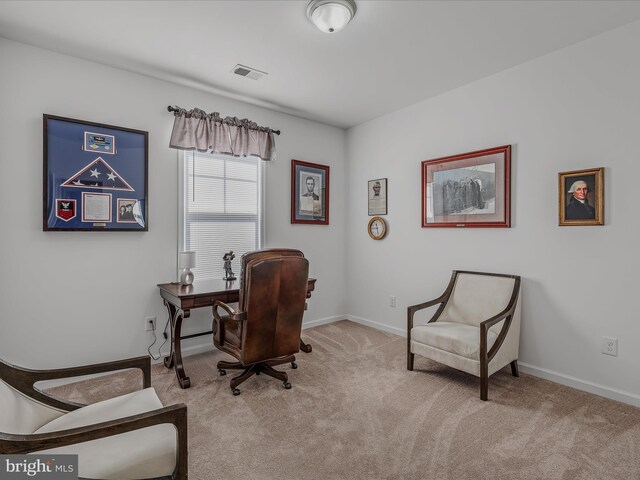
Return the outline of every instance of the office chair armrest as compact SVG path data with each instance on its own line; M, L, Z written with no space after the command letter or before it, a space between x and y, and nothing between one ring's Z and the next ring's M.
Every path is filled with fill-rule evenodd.
M82 407L84 405L55 398L42 391L34 386L35 382L57 379L69 378L130 369L141 369L143 376L143 389L151 386L150 358L146 356L133 358L84 366L45 370L35 370L18 367L4 362L0 362L0 378L24 394L48 406L68 411Z
M4 454L21 454L33 452L76 444L129 432L160 424L173 424L177 431L177 448L176 471L173 478L186 478L187 466L187 407L183 404L174 405L151 411L114 420L76 428L39 434L12 434L0 433L0 452Z
M213 314L217 321L228 319L226 318L237 321L242 321L246 320L246 312L238 312L227 304L221 301L215 301L213 307ZM219 308L221 308L227 312L228 316L223 318L219 314L217 310Z
M222 345L224 342L224 324L229 321L233 321L242 323L246 318L246 312L239 312L239 313L230 306L221 301L215 301L212 310L214 321L212 327L215 345ZM228 315L226 316L220 316L218 309L219 308L223 309Z

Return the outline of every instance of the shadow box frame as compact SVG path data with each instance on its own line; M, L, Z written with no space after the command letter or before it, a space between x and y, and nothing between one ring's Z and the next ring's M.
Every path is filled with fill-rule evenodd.
M504 145L440 158L422 161L422 189L421 227L426 228L510 228L511 224L511 145ZM436 174L444 175L448 171L452 179L456 178L454 170L466 170L458 173L457 179L464 175L468 175L472 169L481 169L493 164L494 180L493 184L494 196L493 212L484 213L480 212L463 214L464 207L458 212L448 214L444 212L445 197L443 193L441 205L434 205L433 194L438 185L433 181ZM492 185L487 181L485 187L480 187L481 183L474 179L474 188L483 189ZM435 207L443 208L442 214L436 216ZM450 182L456 183L455 179Z
M148 132L124 127L47 114L43 114L43 231L76 231L94 232L98 231L145 232L149 229L148 196ZM127 205L131 205L131 212L126 212ZM86 181L90 178L96 183L91 184ZM121 212L121 207L125 207L125 212ZM88 206L89 199L93 203Z

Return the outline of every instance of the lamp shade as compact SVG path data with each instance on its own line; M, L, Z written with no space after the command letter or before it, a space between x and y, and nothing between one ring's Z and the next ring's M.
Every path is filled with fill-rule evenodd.
M353 0L312 0L307 7L307 16L317 28L326 33L334 33L343 29L352 19L355 15L357 7Z
M178 269L188 269L195 268L196 264L196 251L187 251L183 252L178 252Z

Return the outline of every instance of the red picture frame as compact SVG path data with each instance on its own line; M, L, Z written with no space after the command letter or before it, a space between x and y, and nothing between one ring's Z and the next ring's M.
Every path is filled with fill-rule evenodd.
M511 165L511 145L497 147L429 160L422 161L422 218L421 223L423 228L509 228L511 223L511 187L510 183Z
M291 173L291 224L300 224L329 225L330 166L296 160L292 160Z

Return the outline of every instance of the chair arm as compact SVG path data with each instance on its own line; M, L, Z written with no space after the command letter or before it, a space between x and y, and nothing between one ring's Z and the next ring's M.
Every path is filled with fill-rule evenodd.
M84 366L45 370L36 370L23 368L8 364L4 362L0 363L0 377L22 393L52 407L67 410L76 409L84 405L55 398L42 391L34 386L35 382L57 379L69 378L129 369L140 369L143 374L143 388L151 387L151 365L149 356L142 356L133 358Z
M444 302L448 299L448 295L446 293L436 299L431 300L423 303L407 307L408 330L407 332L408 336L413 325L413 318L416 312L421 310ZM431 322L433 320L433 316L430 321Z
M488 362L494 357L507 335L516 306L519 289L519 281L516 282L516 287L506 308L495 316L480 323L480 354L482 358L485 354ZM506 320L500 331L491 349L487 353L487 340L488 330L502 320Z
M178 434L179 452L182 442L186 448L187 408L185 404L177 404L147 412L101 423L70 429L38 434L14 434L0 433L0 453L5 454L14 454L29 453L52 448L57 448L116 435L148 427L167 423L172 424L176 427Z
M242 321L246 320L246 312L242 312L238 313L237 311L227 304L218 300L214 302L213 309L213 314L217 321L220 321L224 319L220 316L217 310L219 308L221 308L227 312L228 316L227 318L237 321Z
M493 317L480 323L481 329L487 330L507 317L511 313L511 309L506 309L501 312Z
M224 344L224 329L223 324L227 321L231 320L239 322L246 320L246 312L241 312L239 313L230 306L221 301L218 300L214 302L212 309L214 320L212 327L214 339L214 344L217 346ZM218 311L218 307L219 308L223 309L229 316L221 317Z

